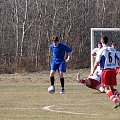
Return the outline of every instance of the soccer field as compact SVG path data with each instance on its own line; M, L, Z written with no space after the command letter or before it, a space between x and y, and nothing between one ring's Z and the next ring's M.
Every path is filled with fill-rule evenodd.
M120 120L120 108L114 109L113 106L114 105L104 93L99 93L98 91L90 89L84 86L81 86L76 80L76 74L80 71L81 75L81 77L87 77L90 71L90 69L85 69L81 70L70 70L65 75L65 94L60 95L60 87L59 80L57 75L57 73L55 77L56 79L56 92L53 94L49 94L47 91L48 86L50 85L49 80L49 72L30 73L12 74L1 74L0 77L0 119L3 120ZM120 85L119 83L117 87L119 91L120 89ZM119 79L118 82L120 83Z

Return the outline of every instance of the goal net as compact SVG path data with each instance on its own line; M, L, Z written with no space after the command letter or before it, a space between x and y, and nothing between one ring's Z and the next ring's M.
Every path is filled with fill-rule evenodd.
M96 46L97 48L97 45L100 40L101 36L106 35L104 36L108 36L109 40L109 44L110 46L112 42L113 42L117 43L118 47L118 50L120 50L120 28L91 28L91 52L92 53L93 50ZM93 71L94 61L94 57L93 57L91 53L91 71L92 72Z

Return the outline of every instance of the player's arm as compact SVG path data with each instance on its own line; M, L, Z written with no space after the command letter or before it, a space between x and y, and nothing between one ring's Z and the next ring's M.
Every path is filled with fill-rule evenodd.
M64 49L67 54L67 59L64 61L69 62L70 61L72 49L68 46L64 44Z
M95 70L96 70L98 65L99 65L99 62L95 62L93 70L91 74L92 76L94 74Z
M96 58L96 62L94 63L94 67L91 75L93 75L95 71L96 70L98 65L99 65L101 57L101 52L100 50L97 54Z
M71 57L71 52L69 52L67 56L67 59L64 61L69 62Z
M96 56L97 48L94 48L91 53L92 56Z

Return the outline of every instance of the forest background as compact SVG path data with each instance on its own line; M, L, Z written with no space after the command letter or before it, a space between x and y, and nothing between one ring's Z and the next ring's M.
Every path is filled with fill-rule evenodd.
M0 0L0 73L12 73L24 71L32 72L36 71L45 70L49 70L50 57L49 56L49 47L51 43L51 36L56 35L59 37L60 41L68 45L72 48L72 54L70 63L66 66L73 69L90 67L90 46L91 42L90 37L90 28L100 28L104 27L109 28L120 28L120 0ZM120 44L120 32L104 32L110 37L111 41L117 42L119 48ZM96 44L99 39L100 35L104 33L100 32L95 34Z

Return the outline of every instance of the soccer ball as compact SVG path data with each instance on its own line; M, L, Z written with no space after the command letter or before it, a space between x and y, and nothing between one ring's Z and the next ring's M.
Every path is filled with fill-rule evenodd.
M55 92L55 87L54 86L50 86L49 88L48 86L48 91L51 95L52 94Z

